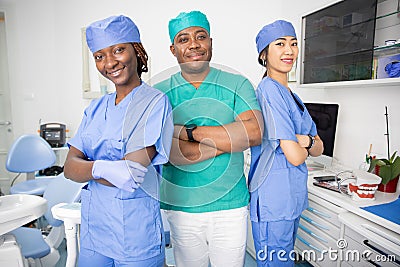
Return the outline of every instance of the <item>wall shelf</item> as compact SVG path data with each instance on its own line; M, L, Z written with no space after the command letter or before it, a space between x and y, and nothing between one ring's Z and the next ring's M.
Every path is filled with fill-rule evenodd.
M298 87L301 88L313 88L317 89L334 88L350 88L363 87L363 88L367 87L388 86L395 86L400 87L400 78L385 78L387 79L359 80L347 81L329 82L321 83L299 84Z
M374 57L378 57L387 55L391 55L400 53L400 43L395 43L397 44L387 46L383 46L374 48Z

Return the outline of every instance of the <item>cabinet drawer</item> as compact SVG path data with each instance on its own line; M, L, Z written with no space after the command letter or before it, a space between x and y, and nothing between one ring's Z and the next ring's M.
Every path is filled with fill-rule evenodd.
M400 257L400 233L391 230L375 223L369 220L362 218L351 213L343 213L339 215L339 220L344 224L345 228L344 234L356 240L367 239L390 252Z
M310 229L318 229L324 232L333 238L333 239L338 240L340 236L340 225L339 223L335 225L331 223L324 219L323 219L307 210L304 210L301 216L301 221L303 221L304 225L308 224Z
M299 227L296 240L295 245L299 251L300 256L315 266L322 266L333 267L337 265L337 260L335 259L332 260L329 256L327 252L329 251L329 246L318 240L313 238L301 229Z
M400 266L400 262L396 263L394 259L395 256L386 251L381 247L373 243L369 242L364 238L354 240L354 239L348 236L344 236L347 243L347 248L342 251L342 263L346 263L352 266L384 266L391 267ZM377 252L376 249L377 249L384 253ZM384 254L389 256L383 256ZM369 257L365 257L366 254Z
M305 222L304 221L300 221L299 227L299 231L301 230L302 233L310 237L310 239L315 240L319 242L325 246L335 249L337 248L337 240L333 238L323 231L317 228L311 226Z
M340 225L340 222L338 218L338 214L345 211L345 210L334 205L328 202L321 199L319 199L318 203L313 200L309 199L309 208L307 208L308 211L314 214L324 220L338 226Z
M304 254L303 251L307 251L311 249L308 246L297 240L296 241L295 249L300 257L303 253ZM316 263L318 262L313 260L315 259L307 257L307 255L305 255L306 256L302 259L304 260L311 264L313 266L321 266L320 263Z
M352 265L351 265L347 262L341 262L340 265L342 267L352 267Z
M344 240L348 242L347 250L357 250L361 254L364 252L369 252L370 254L368 258L371 261L364 259L366 266L400 266L400 234L366 219L347 212L339 215L339 219L344 225ZM360 266L352 263L350 262L351 265Z
M309 193L308 196L309 200L312 201L317 204L324 207L324 208L328 209L334 213L338 214L339 213L346 211L346 210L334 204L319 197L313 194Z

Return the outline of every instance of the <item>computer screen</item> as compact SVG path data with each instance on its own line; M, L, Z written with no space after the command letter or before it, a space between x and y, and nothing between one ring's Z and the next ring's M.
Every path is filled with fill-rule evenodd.
M326 165L324 166L331 164L332 159L334 150L336 130L338 114L339 106L338 104L316 103L304 103L307 109L316 125L318 134L322 140L324 144L324 150L323 155L327 157L319 157L313 158L313 162L314 161L322 160L321 164Z

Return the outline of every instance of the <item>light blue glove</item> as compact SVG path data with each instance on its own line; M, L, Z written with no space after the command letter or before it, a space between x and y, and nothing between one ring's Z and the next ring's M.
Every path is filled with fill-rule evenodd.
M144 177L148 169L139 164L139 163L128 160L109 161L105 160L96 160L93 165L92 170L92 175L94 179L98 179L103 178L111 183L118 188L131 192L134 192L140 185L144 181Z

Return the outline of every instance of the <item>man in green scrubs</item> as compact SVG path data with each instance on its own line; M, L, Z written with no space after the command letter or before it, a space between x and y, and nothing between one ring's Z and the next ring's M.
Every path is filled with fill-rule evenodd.
M208 266L209 262L214 266L243 266L246 244L249 195L244 174L244 166L243 151L250 147L261 143L262 129L262 115L251 83L241 75L230 73L210 66L212 51L212 42L209 23L206 16L197 10L187 13L181 13L169 22L169 31L171 42L170 50L180 65L181 71L153 86L167 94L172 105L175 128L169 163L164 166L161 187L161 207L166 210L171 229L171 239L177 266Z

